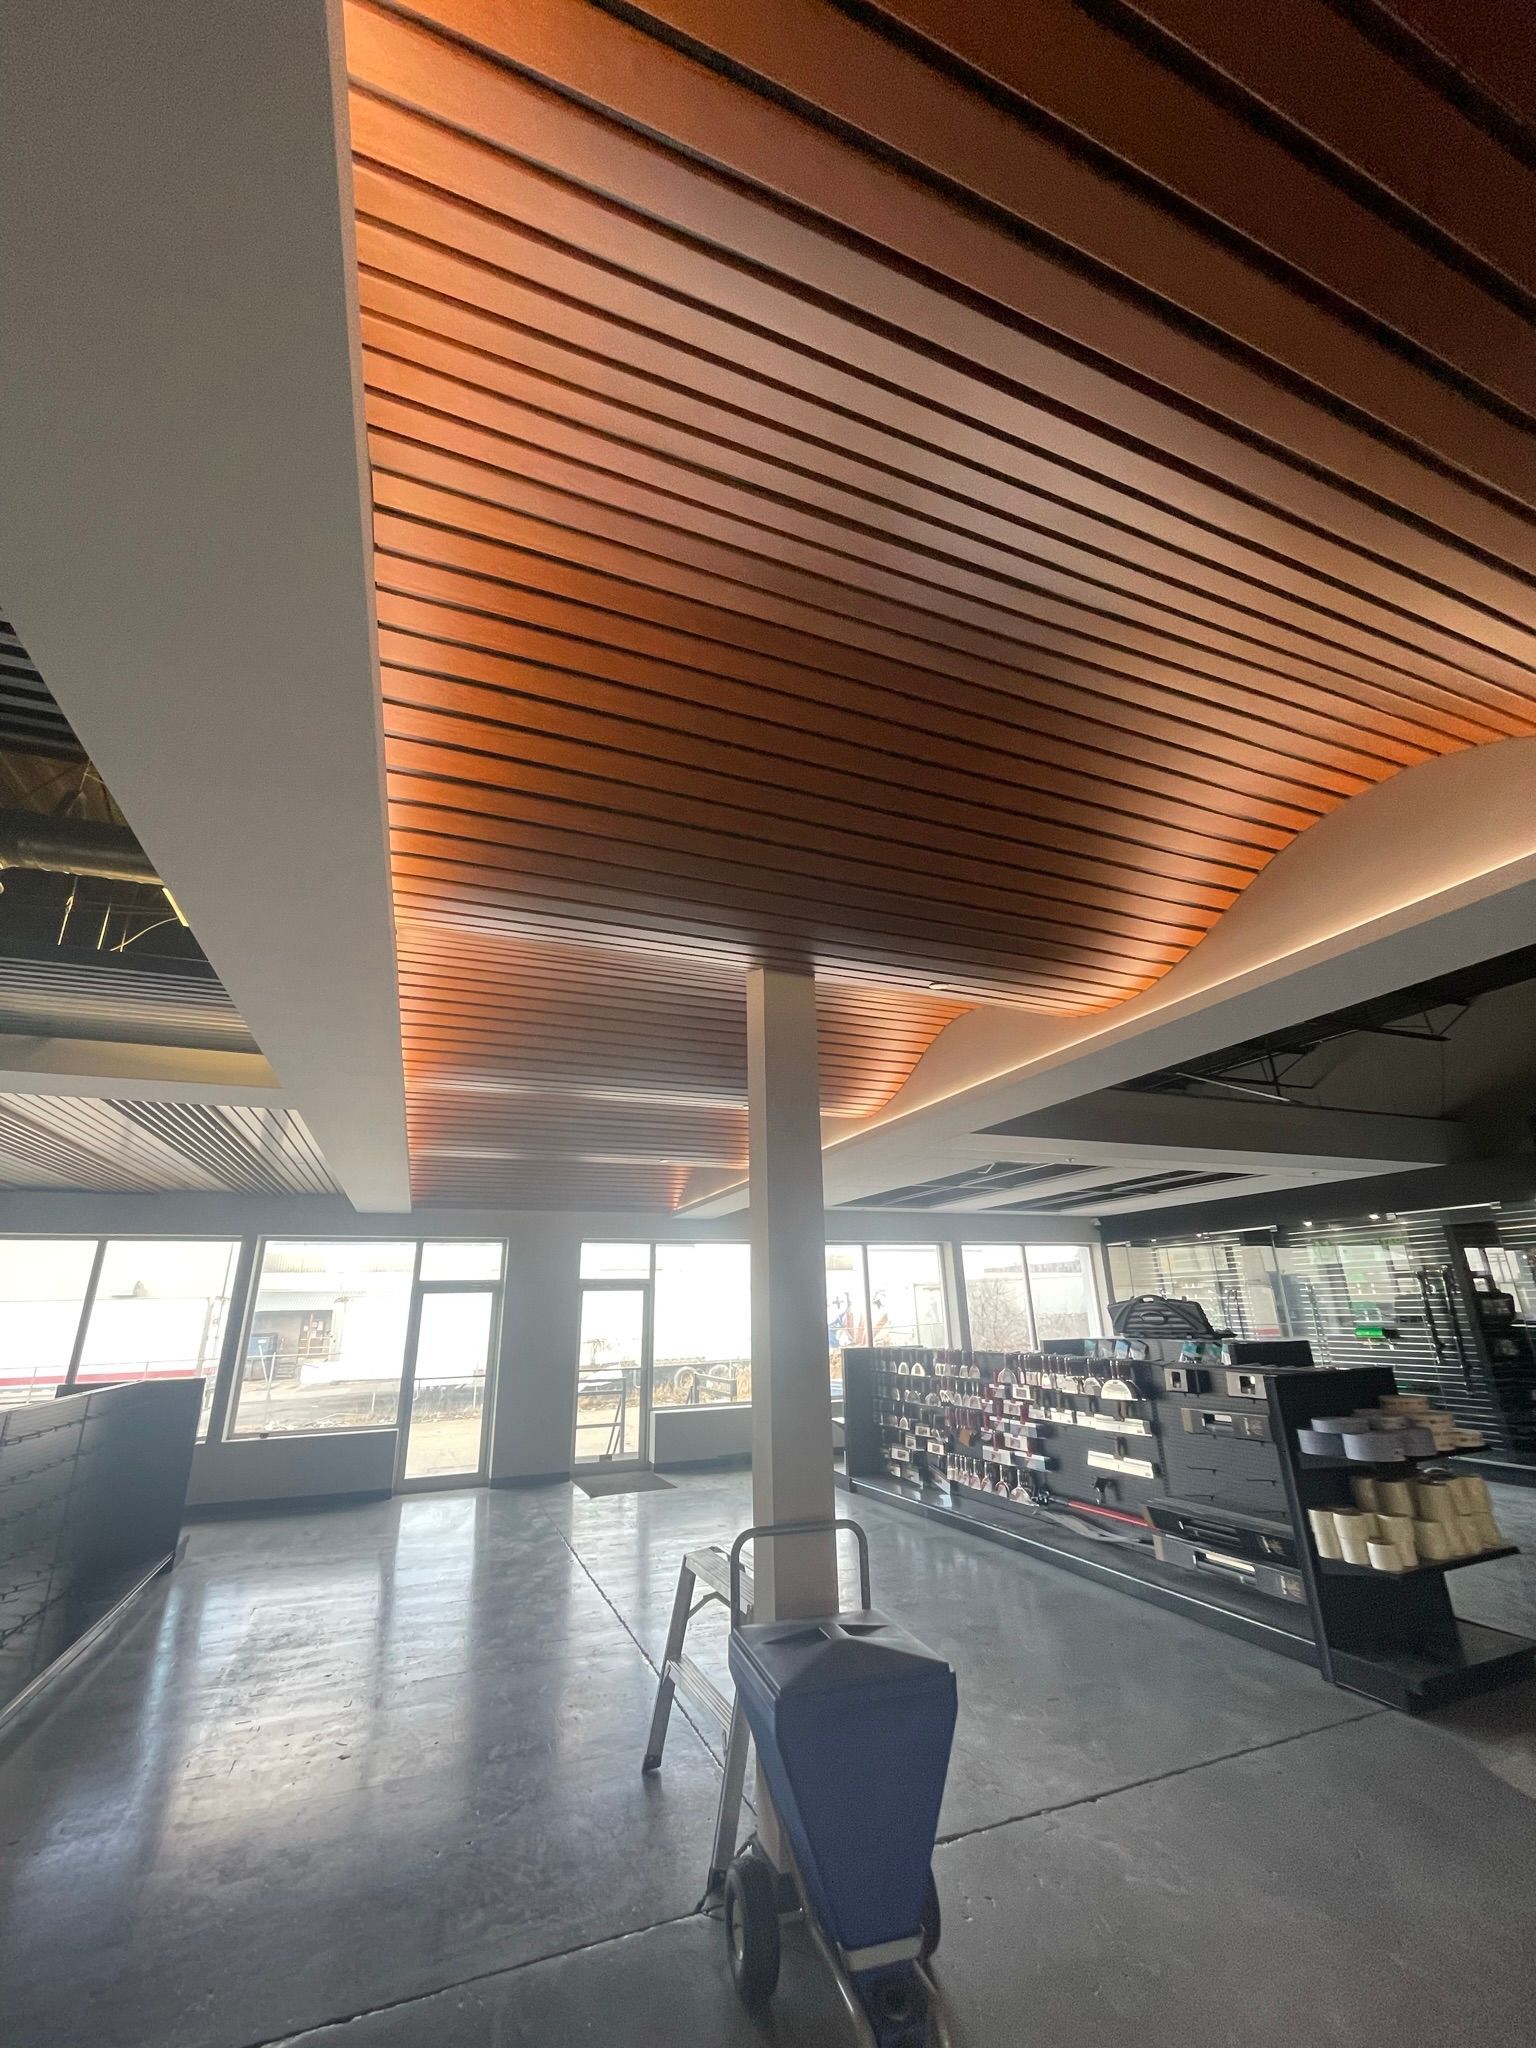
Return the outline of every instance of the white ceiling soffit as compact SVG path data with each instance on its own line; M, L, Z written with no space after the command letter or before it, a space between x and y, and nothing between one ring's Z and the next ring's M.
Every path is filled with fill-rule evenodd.
M183 0L14 1L7 7L0 107L7 165L0 202L0 588L27 646L355 1207L401 1211L409 1204L398 1001L386 856L369 536L364 503L340 25L325 0L239 0L208 10Z
M831 1138L824 1154L826 1200L831 1206L945 1171L948 1144L1005 1121L1038 1112L1532 943L1536 932L1536 739L1517 739L1438 758L1352 798L1283 850L1189 956L1146 993L1098 1017L1032 1017L994 1006L970 1012L945 1028L879 1118ZM694 1216L724 1215L745 1203L740 1184L688 1206ZM1334 1179L1350 1169L1339 1159Z

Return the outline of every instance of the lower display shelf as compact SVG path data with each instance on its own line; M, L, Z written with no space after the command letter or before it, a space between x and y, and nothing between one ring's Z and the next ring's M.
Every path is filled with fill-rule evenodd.
M1263 1597L1223 1581L1196 1579L1186 1570L1161 1563L1151 1551L1152 1529L1145 1530L1146 1542L1118 1540L1073 1525L1076 1518L1014 1507L981 1494L949 1497L874 1475L840 1479L850 1491L894 1504L939 1523L1029 1555L1315 1667L1319 1661L1306 1607Z
M1300 1442L1321 1417L1393 1419L1401 1408L1434 1428L1434 1410L1398 1391L1390 1366L1322 1368L1236 1340L1215 1346L1149 1339L1085 1339L1072 1354L908 1353L893 1364L875 1347L844 1352L846 1483L852 1489L1312 1665L1324 1679L1410 1712L1512 1681L1536 1666L1536 1642L1457 1620L1446 1573L1516 1554L1497 1534L1487 1493L1471 1497L1477 1473L1436 1473L1443 1456L1395 1460L1389 1478L1412 1481L1434 1497L1407 1503L1429 1521L1459 1521L1445 1543L1415 1541L1422 1561L1396 1573L1319 1554L1320 1519L1373 1512L1369 1491L1344 1482L1374 1477L1371 1463L1307 1455ZM1482 1539L1492 1547L1452 1559L1422 1553ZM1327 1547L1365 1556L1345 1530Z
M1324 1575L1393 1581L1435 1575L1520 1554L1517 1546L1505 1545L1457 1558L1441 1560L1428 1560L1400 1572L1382 1571L1370 1565L1359 1565L1345 1560L1319 1559L1319 1568Z
M1457 1620L1450 1635L1423 1651L1332 1652L1334 1683L1410 1713L1424 1712L1530 1676L1536 1668L1536 1645L1524 1638L1482 1624Z
M1412 1475L1414 1469L1425 1464L1443 1464L1459 1458L1473 1456L1488 1449L1486 1443L1475 1442L1424 1454L1404 1454L1395 1458L1363 1460L1337 1456L1298 1452L1295 1460L1299 1469L1309 1471L1339 1471L1360 1474Z

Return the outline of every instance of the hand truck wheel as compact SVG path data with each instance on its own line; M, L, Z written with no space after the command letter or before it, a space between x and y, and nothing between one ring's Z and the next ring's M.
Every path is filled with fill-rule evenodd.
M942 1931L942 1920L940 1903L935 1880L930 1868L922 1911L920 1960L926 1963L939 1947Z
M747 2008L756 2010L770 1999L778 1981L781 1951L778 1886L775 1875L762 1856L750 1848L737 1856L727 1868L723 1890L724 1925L730 1973L739 1997Z

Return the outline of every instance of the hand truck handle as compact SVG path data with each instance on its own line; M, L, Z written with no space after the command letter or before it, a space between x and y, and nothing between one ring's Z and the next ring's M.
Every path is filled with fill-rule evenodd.
M807 1520L749 1527L738 1535L729 1551L731 1628L741 1627L740 1587L741 1553L747 1543L761 1537L767 1538L829 1532L852 1531L858 1543L861 1598L862 1608L869 1609L871 1602L871 1591L868 1538L861 1524L847 1518Z

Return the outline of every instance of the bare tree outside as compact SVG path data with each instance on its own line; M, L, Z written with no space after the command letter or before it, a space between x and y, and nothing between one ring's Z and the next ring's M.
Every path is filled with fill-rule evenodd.
M983 1277L967 1282L967 1295L972 1349L986 1351L1028 1350L1033 1344L1027 1307L1021 1284L1015 1279L1003 1277Z

